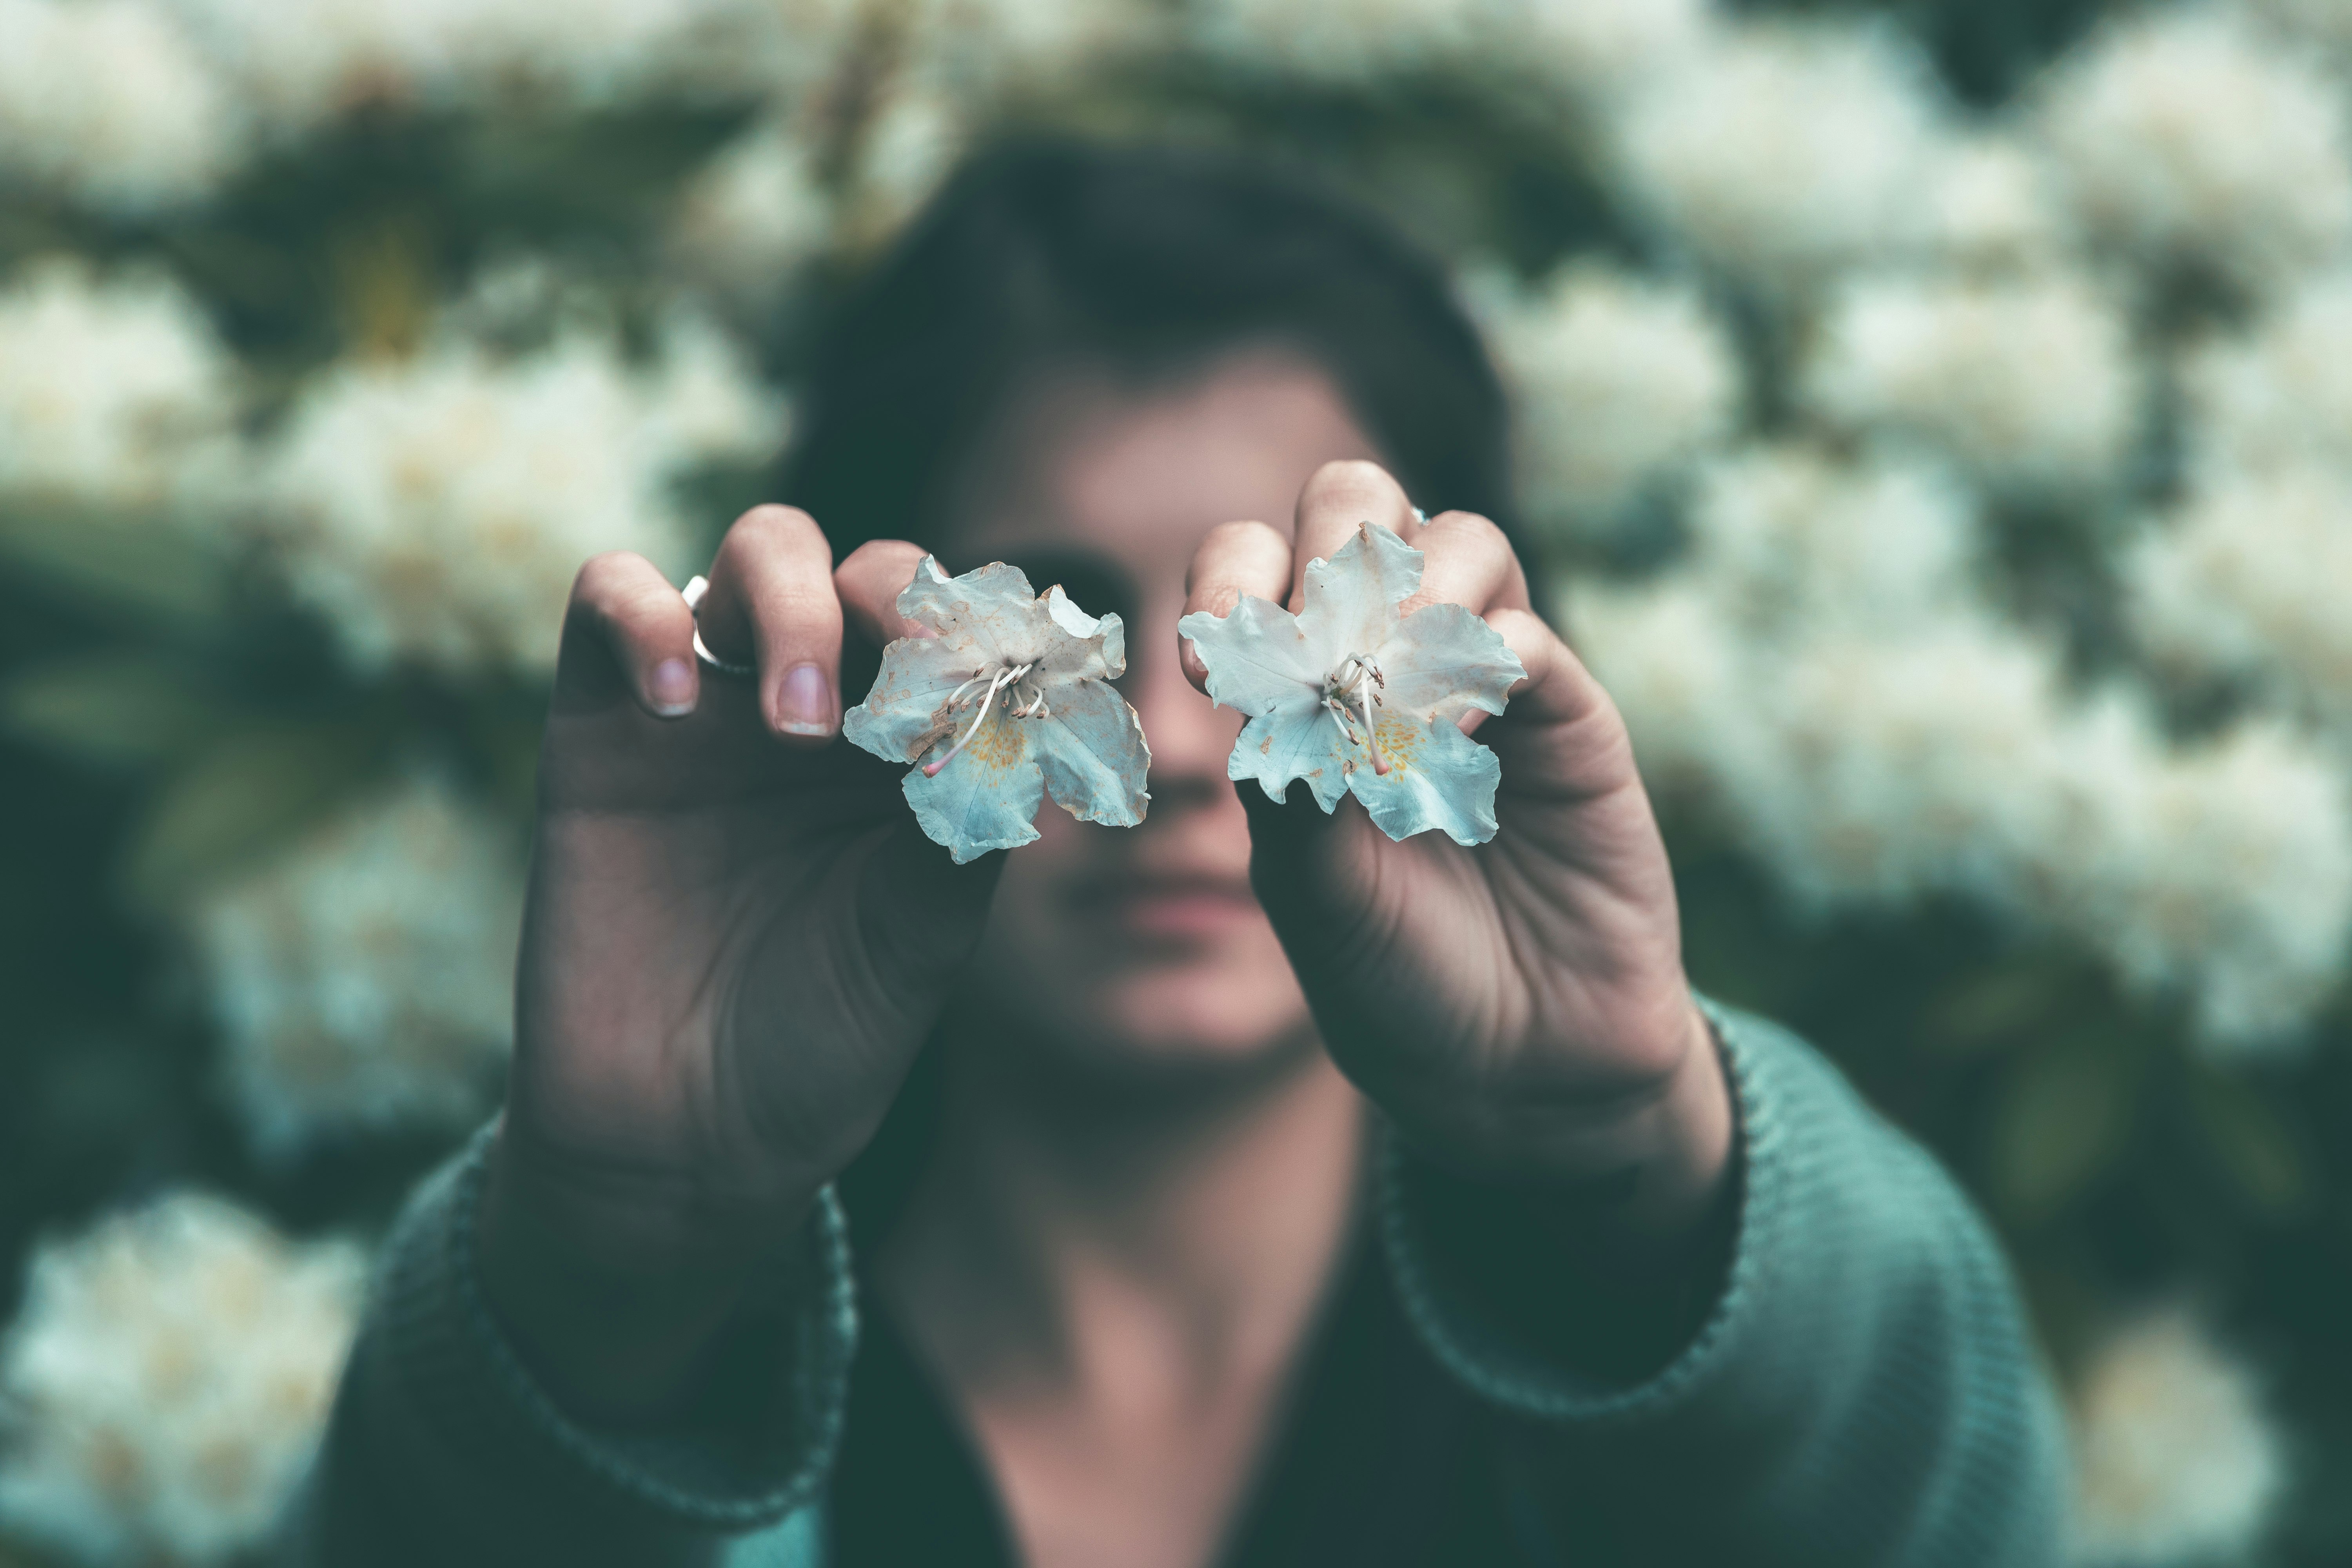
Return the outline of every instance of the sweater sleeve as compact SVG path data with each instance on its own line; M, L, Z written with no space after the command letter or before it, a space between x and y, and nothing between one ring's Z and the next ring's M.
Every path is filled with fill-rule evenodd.
M1980 1218L1929 1154L1873 1112L1831 1065L1790 1034L1759 1019L1709 1005L1741 1119L1741 1166L1720 1269L1671 1344L1627 1356L1623 1344L1564 1354L1562 1335L1528 1329L1596 1321L1586 1299L1609 1292L1557 1254L1559 1227L1507 1220L1444 1237L1444 1178L1391 1145L1383 1180L1382 1228L1393 1279L1409 1319L1440 1363L1500 1413L1515 1436L1507 1489L1528 1504L1523 1527L1550 1539L1560 1560L1645 1562L1717 1561L1758 1564L2041 1565L2056 1562L2063 1525L2063 1431L2001 1255Z
M289 1525L283 1560L299 1567L381 1568L430 1562L457 1568L530 1562L675 1568L718 1563L752 1531L781 1544L813 1536L844 1415L856 1324L845 1219L829 1188L807 1230L793 1289L729 1344L728 1403L676 1429L612 1432L580 1425L557 1407L512 1351L482 1296L474 1266L474 1227L489 1138L487 1131L414 1194L390 1234L317 1465Z

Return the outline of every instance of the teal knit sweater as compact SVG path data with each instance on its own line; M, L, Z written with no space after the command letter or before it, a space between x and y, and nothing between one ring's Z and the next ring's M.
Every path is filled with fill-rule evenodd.
M1417 1184L1437 1180L1391 1151L1380 1185L1380 1236L1395 1299L1429 1356L1496 1416L1507 1483L1566 1563L1662 1562L1697 1552L1724 1563L2039 1565L2058 1560L2063 1433L2000 1255L1979 1218L1931 1157L1869 1110L1831 1066L1790 1035L1758 1018L1712 1008L1741 1117L1738 1206L1718 1289L1689 1317L1698 1327L1633 1374L1599 1373L1523 1326L1546 1321L1544 1300L1496 1299L1524 1269L1465 1266L1462 1249L1423 1234L1444 1205L1417 1202ZM828 1562L828 1481L841 1431L858 1326L846 1225L829 1191L804 1240L803 1283L741 1355L736 1405L685 1429L604 1432L572 1420L534 1383L488 1312L471 1266L485 1138L421 1187L393 1232L316 1474L289 1533L289 1562L304 1564L549 1563L814 1568ZM1474 1245L1527 1252L1558 1243L1530 1226Z

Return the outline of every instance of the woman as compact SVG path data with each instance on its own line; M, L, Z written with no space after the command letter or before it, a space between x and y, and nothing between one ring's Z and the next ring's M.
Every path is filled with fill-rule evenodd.
M2058 1430L1997 1252L1947 1177L1784 1033L1695 1000L1682 969L1670 869L1614 707L1532 609L1504 520L1502 397L1440 274L1373 219L1331 199L1202 155L1035 145L969 168L828 331L785 495L736 521L716 555L699 630L744 679L697 660L695 612L641 559L591 561L576 584L546 739L509 1103L500 1121L418 1194L395 1233L302 1525L309 1557L333 1563L2040 1563L2054 1552ZM1331 817L1224 782L1238 718L1208 703L1178 616L1293 595L1300 570L1370 520L1425 552L1424 597L1466 605L1505 636L1529 676L1477 736L1501 757L1500 835L1483 847L1381 837L1351 803ZM959 868L919 833L889 769L837 739L927 549L959 571L1002 558L1129 622L1129 694L1153 748L1150 817L1132 832L1078 826L1049 809L1034 846Z

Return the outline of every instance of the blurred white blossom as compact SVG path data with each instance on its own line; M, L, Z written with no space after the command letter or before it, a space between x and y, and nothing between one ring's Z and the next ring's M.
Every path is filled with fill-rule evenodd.
M78 263L58 260L35 266L0 289L0 505L26 502L117 509L164 508L216 500L234 478L241 396L235 365L198 304L169 279L150 273L101 280Z
M1108 58L1161 39L1167 8L1144 0L905 0L898 15L908 70L919 87L978 100L1024 81L1064 79Z
M632 100L655 88L773 90L795 82L829 55L828 29L845 6L837 0L313 0L293 19L277 0L154 0L180 16L232 78L241 100L267 132L294 137L359 105L447 110L533 101L564 109L590 110Z
M429 780L347 811L201 900L192 919L223 1037L227 1092L257 1150L279 1157L341 1131L384 1127L463 1128L484 1112L511 1034L512 975L521 896L520 859L502 825Z
M212 67L172 19L142 0L0 0L0 177L27 180L101 209L134 214L188 202L210 193L243 157L244 125L233 98Z
M2048 81L2041 130L2079 221L2093 239L2150 268L2189 262L2257 290L2286 281L2339 250L2352 232L2352 162L2347 162L2345 89L2308 61L2263 40L2224 13L2184 8L2134 14L2055 68Z
M1950 612L1894 634L1831 636L1805 641L1750 689L1770 743L1754 749L1768 765L1737 782L1736 810L1783 885L1815 908L1858 900L1902 903L1935 892L1964 892L2005 913L2022 906L2032 867L2060 828L2064 802L2038 784L2046 749L2063 742L2055 658L2036 641L1980 616Z
M222 1564L262 1544L313 1454L355 1324L365 1260L348 1242L292 1243L257 1217L217 1198L183 1192L98 1223L78 1237L44 1242L33 1254L23 1310L0 1348L0 1523L88 1564Z
M2174 1564L2244 1560L2255 1545L2287 1481L2287 1456L2252 1368L2185 1311L2168 1309L2121 1328L2095 1351L2074 1392L2075 1503L2072 1560L2086 1568L2168 1568Z
M2333 464L2352 474L2352 272L2337 270L2315 278L2245 333L2210 343L2190 357L2184 374L2191 460L2210 478L2266 473L2312 463Z
M2352 614L2346 613L2346 584L2352 584L2352 475L2305 468L2211 487L2193 495L2176 518L2138 542L2122 563L2133 622L2143 643L2159 664L2196 677L2252 678L2352 736Z
M1601 106L1631 92L1698 47L1706 37L1710 11L1704 0L1492 0L1475 12L1479 50L1499 74L1548 86L1580 100Z
M1973 502L1941 469L1918 462L1885 457L1846 464L1806 447L1755 447L1711 464L1705 474L1689 516L1694 545L1688 570L1712 586L1726 612L1762 638L1778 641L1857 629L1899 637L1961 601L1969 590L1978 543Z
M2044 157L2035 148L2011 135L1992 132L1958 140L1948 145L1934 180L1927 247L1929 255L1968 272L2019 271L2061 260L2073 238Z
M1591 527L1604 521L1644 483L1685 467L1731 435L1741 411L1741 368L1732 342L1695 290L1597 266L1573 266L1533 293L1501 287L1485 290L1487 335L1514 393L1517 455L1522 499L1533 513L1553 526Z
M1476 43L1483 8L1475 0L1360 0L1344 6L1312 0L1203 0L1192 13L1193 42L1211 56L1248 73L1277 72L1339 84L1367 85L1391 74L1443 69L1460 63Z
M969 148L972 129L971 108L956 96L911 79L893 86L864 129L845 177L842 195L843 226L853 237L871 242L897 232L938 189Z
M814 151L786 118L765 119L726 147L683 191L672 233L673 249L689 272L747 301L767 302L780 296L832 239L834 218L830 198L817 178Z
M765 458L782 439L782 410L732 347L713 331L674 325L655 364L632 366L606 335L570 330L541 352L504 361L465 341L440 341L408 362L360 361L332 368L300 392L262 476L268 531L292 593L325 619L351 658L364 668L408 659L455 672L501 667L538 672L551 668L569 583L584 559L605 549L632 549L680 575L698 530L677 512L670 481L701 462Z
M2273 1049L2300 1042L2299 1028L2335 990L2343 971L2352 915L2352 815L2339 767L2308 741L2274 722L2255 720L2220 739L2152 766L2121 770L2091 781L2099 811L2092 844L2106 874L2086 888L2083 921L2096 942L2113 954L2126 983L2145 994L2184 996L2200 1041L2216 1054Z
M1635 206L1721 271L1776 293L1797 289L1813 281L1821 269L1915 247L1928 231L1936 171L1942 154L1941 108L1931 73L1917 51L1889 29L1767 23L1724 30L1632 100L1620 122L1618 163Z
M1977 527L1968 495L1930 467L1883 458L1850 465L1802 447L1764 447L1709 465L1691 509L1692 550L1679 569L1643 588L1578 588L1570 595L1570 635L1624 711L1639 760L1654 783L1708 798L1801 906L1818 909L1958 893L2027 928L2059 929L2109 957L2126 985L2147 997L2182 999L2205 1046L2225 1052L2287 1043L2339 982L2352 919L2352 816L2337 770L2311 742L2260 721L2189 751L2175 751L2129 691L2071 692L2055 647L1995 614L1979 593ZM2307 582L2345 581L2305 562ZM2263 558L2292 565L2294 556L2273 547Z
M1949 281L1903 276L1856 279L1834 296L1802 376L1803 395L1814 409L1838 426L1923 445L1955 460L1974 478L1997 489L2074 492L2111 482L2135 427L2137 384L2124 318L2116 302L2080 276L2053 274L2001 282Z
M2352 52L2352 6L2344 0L2231 0L2235 7L2254 21L2292 40L2320 46L2337 53Z
M1706 795L1719 778L1751 774L1755 769L1739 753L1762 737L1749 701L1761 657L1710 586L1688 574L1676 574L1655 584L1628 587L1582 580L1562 584L1558 595L1567 603L1566 637L1607 689L1625 720L1640 770L1652 793Z

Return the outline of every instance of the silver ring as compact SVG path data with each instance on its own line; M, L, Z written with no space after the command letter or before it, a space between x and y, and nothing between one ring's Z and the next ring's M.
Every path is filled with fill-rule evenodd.
M1427 513L1417 506L1411 508L1418 524L1426 525L1429 521Z
M698 608L709 590L709 584L705 576L695 575L682 590L682 596L695 619L692 641L695 653L700 661L714 671L740 678L749 678L757 675L756 667L730 662L716 656L704 641L699 626Z

